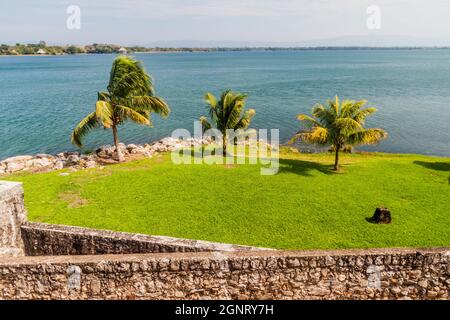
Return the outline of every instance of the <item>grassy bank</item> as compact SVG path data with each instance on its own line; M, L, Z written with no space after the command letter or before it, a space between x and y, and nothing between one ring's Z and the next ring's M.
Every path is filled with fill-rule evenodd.
M31 220L52 223L160 235L287 249L450 246L450 159L435 158L415 155L365 154L344 155L342 173L332 172L333 156L328 154L312 155L284 153L280 162L280 173L275 176L261 176L257 165L224 166L220 165L173 165L169 155L96 169L80 171L62 177L59 172L10 176L8 180L23 181L25 190L26 204ZM394 222L390 225L377 225L366 222L377 206L390 207Z

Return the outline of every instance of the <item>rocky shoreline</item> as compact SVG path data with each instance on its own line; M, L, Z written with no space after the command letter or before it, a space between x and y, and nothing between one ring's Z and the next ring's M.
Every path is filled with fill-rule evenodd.
M56 155L45 154L14 156L0 161L0 175L6 175L19 172L47 172L69 168L73 170L92 168L117 163L115 152L115 147L110 145L106 145L99 148L94 152L89 154L83 154L79 152L63 152ZM201 139L192 138L183 140L168 137L158 141L143 145L135 144L130 144L126 145L120 142L119 147L125 157L125 161L129 161L144 158L151 158L159 153L168 152L187 147L191 147L210 144L213 141L208 136Z

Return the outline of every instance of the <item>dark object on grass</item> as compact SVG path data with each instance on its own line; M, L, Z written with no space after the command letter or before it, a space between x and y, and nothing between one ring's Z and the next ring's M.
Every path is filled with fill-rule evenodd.
M390 224L392 221L391 214L388 208L377 208L373 217L371 219L370 217L370 222L377 224Z

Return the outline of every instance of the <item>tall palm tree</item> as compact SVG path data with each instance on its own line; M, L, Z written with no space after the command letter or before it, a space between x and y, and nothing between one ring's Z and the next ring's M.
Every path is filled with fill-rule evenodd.
M239 93L235 93L229 90L223 92L219 101L216 98L213 94L209 93L206 94L204 99L208 106L209 117L211 121L222 134L223 144L222 143L223 152L223 156L226 156L227 152L228 139L227 132L228 129L238 130L243 129L247 129L256 113L254 109L250 109L244 112L247 95ZM204 115L200 119L204 131L212 128L212 125Z
M351 100L345 100L340 102L338 97L336 96L334 101L329 99L327 108L321 104L317 104L312 111L312 117L304 114L298 115L297 119L305 123L306 129L299 132L292 138L291 143L297 140L301 140L310 143L321 145L331 145L335 153L335 160L334 169L339 171L339 152L349 146L376 144L381 140L387 138L387 134L384 130L377 128L366 129L364 126L366 117L376 112L378 110L372 107L366 108L362 108L368 102L364 100L356 102Z
M154 89L151 78L146 72L141 62L127 56L119 56L114 60L110 74L109 84L106 92L98 92L98 99L95 106L95 111L86 116L76 127L72 133L71 140L73 144L82 147L82 139L86 135L93 129L102 126L106 129L112 129L118 161L124 161L123 156L119 148L118 127L127 120L131 120L139 124L144 125L153 126L150 117L152 112L158 113L166 118L170 112L169 106L161 98L154 96Z

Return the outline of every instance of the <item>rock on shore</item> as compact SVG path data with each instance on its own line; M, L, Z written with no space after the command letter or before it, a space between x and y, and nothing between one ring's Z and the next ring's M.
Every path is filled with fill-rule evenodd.
M82 154L78 152L64 152L56 155L44 154L17 156L6 159L0 162L0 175L10 174L17 172L46 172L68 168L80 169L87 168L92 168L116 162L115 146L106 145L97 149L94 153L88 154ZM130 144L126 145L120 142L119 147L126 160L133 160L146 157L151 158L157 153L168 152L187 147L203 145L202 144L211 144L211 139L207 138L201 139L193 139L181 140L168 137L158 141L145 145Z

